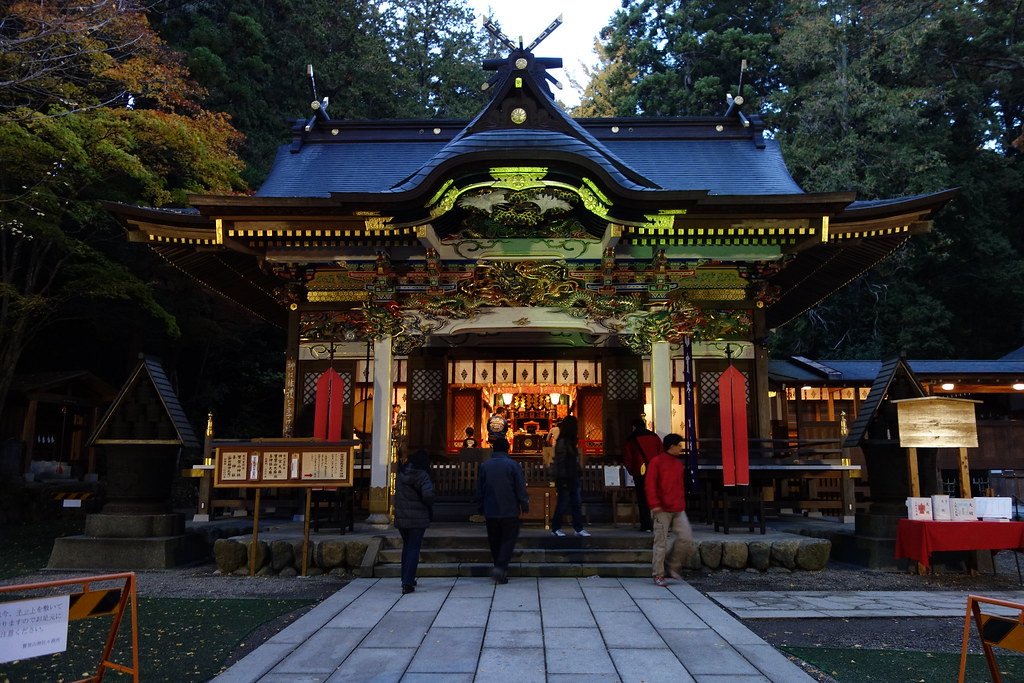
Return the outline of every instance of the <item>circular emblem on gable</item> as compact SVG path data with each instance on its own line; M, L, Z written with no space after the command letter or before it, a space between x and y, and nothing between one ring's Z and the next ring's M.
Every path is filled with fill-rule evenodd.
M516 124L520 124L524 123L527 119L527 114L524 108L516 108L512 110L510 115L511 121Z
M526 69L528 63L525 58L518 58L515 62L515 68L521 70Z

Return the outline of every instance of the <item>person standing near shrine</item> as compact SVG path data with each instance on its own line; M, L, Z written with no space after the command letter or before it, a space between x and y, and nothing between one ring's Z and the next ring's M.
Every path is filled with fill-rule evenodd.
M663 440L648 428L644 417L637 417L632 424L633 431L626 441L624 452L624 465L633 479L638 509L640 531L649 532L653 529L650 509L648 505L644 483L648 466L651 460L661 452Z
M505 416L506 410L503 406L499 406L494 413L488 418L487 423L488 441L492 442L498 439L506 439L508 428L508 421Z
M577 418L570 415L563 419L559 426L560 430L555 446L552 473L557 493L557 500L553 516L550 522L551 531L556 536L566 536L561 527L565 514L571 510L572 522L577 535L586 537L591 535L583 526L581 495L581 468L578 449L578 425Z
M429 474L429 456L426 451L420 450L410 456L397 475L396 479L394 505L395 515L395 526L399 531L403 542L401 561L402 594L415 592L416 575L422 541L426 530L430 525L435 494Z
M652 575L654 583L659 586L667 586L665 577L666 567L671 578L682 580L680 572L684 560L693 540L692 530L685 511L685 468L682 460L683 448L683 436L673 433L664 436L661 452L650 461L645 478L646 493L652 516L654 537L653 542ZM671 531L676 537L669 551L668 536Z
M485 517L488 541L493 563L492 577L498 585L507 583L508 567L519 535L520 514L529 512L529 500L523 472L520 464L509 457L509 442L503 438L492 439L493 456L479 467L476 498L479 513Z

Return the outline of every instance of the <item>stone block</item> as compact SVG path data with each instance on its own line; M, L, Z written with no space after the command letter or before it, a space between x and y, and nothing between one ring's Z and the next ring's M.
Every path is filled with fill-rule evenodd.
M281 540L275 540L271 542L271 554L270 567L276 573L280 573L284 568L289 567L294 568L295 562L294 548L292 542Z
M368 547L366 542L360 541L348 541L346 549L346 559L345 566L352 568L359 568L362 564Z
M779 566L789 569L794 569L796 566L796 554L801 541L800 539L775 540L772 544L770 560L772 565Z
M761 571L765 571L770 567L771 543L764 541L751 541L748 545L748 565L752 568Z
M722 545L721 563L723 567L730 569L742 569L747 566L748 556L748 544L744 541L724 541Z
M175 536L185 534L184 516L179 514L93 514L86 517L84 532L86 536L102 538L145 538Z
M214 542L213 549L214 558L218 572L222 574L231 574L239 568L247 567L247 554L245 545L238 541L227 539L219 539Z
M320 568L328 571L332 569L346 566L347 548L347 542L339 540L320 541L316 546L314 554L314 564Z
M721 541L703 541L700 545L700 554L703 565L712 569L717 569L721 566L722 554L723 550Z
M795 559L796 566L800 569L814 571L821 570L825 568L831 553L831 544L828 540L818 539L818 540L802 543L797 551Z

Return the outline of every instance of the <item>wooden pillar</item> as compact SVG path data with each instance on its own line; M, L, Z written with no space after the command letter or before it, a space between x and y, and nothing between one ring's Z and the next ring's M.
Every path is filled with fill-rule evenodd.
M284 438L294 438L296 411L296 403L299 393L297 385L298 377L299 333L299 322L300 316L295 303L289 307L287 338L285 353L284 393L283 400L282 434Z
M662 437L672 432L672 413L671 394L672 372L669 343L663 340L652 342L651 359L651 382L653 425L653 430Z
M392 338L388 336L374 340L373 351L373 376L374 392L371 449L371 465L369 511L367 522L374 525L385 526L390 523L389 510L392 472L390 466L392 458L392 429L393 361Z
M755 417L752 425L754 433L750 436L760 439L771 439L771 408L768 396L769 383L768 379L768 350L765 341L767 337L767 332L765 320L765 309L761 307L754 307L752 316L753 322L752 338L753 342L753 363L751 383L751 402Z
M958 465L961 497L966 498L973 498L970 482L968 462L968 455L966 447L960 447L958 453Z

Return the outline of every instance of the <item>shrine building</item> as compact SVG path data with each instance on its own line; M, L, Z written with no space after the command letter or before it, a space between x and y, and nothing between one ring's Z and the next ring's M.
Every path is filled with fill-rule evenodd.
M309 437L317 378L331 367L345 380L344 424L372 437L362 460L367 464L370 514L384 514L395 445L455 460L469 426L480 439L491 411L504 405L509 413L514 458L538 458L557 419L571 413L579 419L583 453L597 462L619 462L632 420L643 414L659 434L679 432L692 444L713 442L720 435L718 377L732 364L746 377L749 437L769 440L782 396L770 397L766 341L769 334L875 266L914 235L929 231L931 217L953 197L953 191L889 200L859 201L855 192L805 193L788 173L777 141L766 136L760 116L744 112L738 96L721 117L570 118L556 102L548 85L562 60L536 57L531 49L508 42L508 58L488 61L490 100L473 120L341 120L331 118L325 103L314 102L310 117L297 121L263 185L251 196L197 195L185 211L109 204L134 242L145 244L170 263L287 333L282 434L253 436Z

